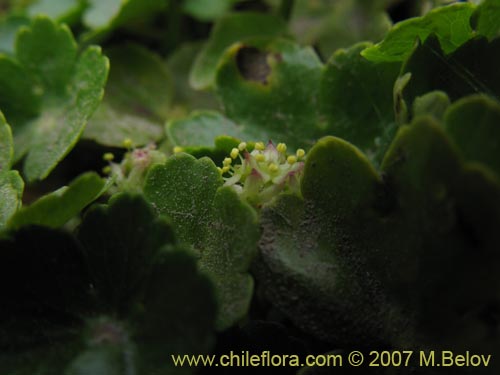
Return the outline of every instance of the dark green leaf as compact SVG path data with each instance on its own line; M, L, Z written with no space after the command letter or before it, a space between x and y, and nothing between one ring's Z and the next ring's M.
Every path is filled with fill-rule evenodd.
M8 225L11 228L17 228L30 225L36 225L54 228L59 228L82 211L85 207L97 199L105 190L105 181L96 174L92 172L83 174L73 181L70 185L40 198L30 205L21 209L9 220Z
M186 0L183 4L183 10L188 14L202 21L210 21L218 18L222 16L231 9L232 5L241 0L211 0L209 3L204 0Z
M0 20L0 52L10 54L14 54L14 46L16 35L21 27L29 25L30 21L28 17L13 14Z
M167 4L167 0L108 0L104 1L100 0L89 0L89 5L83 17L83 24L92 30L83 35L83 39L88 41L102 38L108 33L117 28L140 19L151 15L165 8Z
M122 147L124 139L130 139L136 147L158 141L163 135L163 125L166 118L172 97L172 80L170 74L163 61L156 55L144 48L134 44L128 44L105 51L111 62L111 68L104 98L96 112L89 121L84 133L85 138L92 139L101 144L108 146Z
M454 101L470 94L483 93L493 97L500 98L500 77L497 73L500 60L500 38L489 42L484 38L476 38L469 41L447 56L443 51L437 39L433 37L429 37L424 44L418 46L403 67L402 74L410 72L412 77L407 84L402 87L397 95L402 95L409 108L417 96L421 96L431 91L439 90L444 92L449 96L450 100Z
M259 135L262 141L286 142L292 149L312 145L314 141L324 130L325 124L320 122L317 112L317 107L321 77L323 72L323 66L318 57L311 48L303 48L292 42L281 39L260 39L234 45L227 52L218 67L216 84L217 92L221 99L228 117L254 134Z
M481 163L488 167L500 177L500 104L496 101L484 96L471 96L458 101L446 111L445 124L446 130L450 137L459 148L463 156L469 161Z
M415 117L420 116L426 115L430 115L434 117L438 120L441 120L443 117L450 104L450 100L447 94L441 91L433 91L420 96L415 98L412 111Z
M201 50L203 44L197 43L187 43L180 46L169 55L167 61L167 65L172 74L175 87L174 107L170 112L170 117L178 117L187 116L191 110L206 110L211 109L215 110L221 108L213 92L207 91L198 91L192 88L189 82L189 76L193 62Z
M362 43L345 50L337 51L327 65L322 83L320 99L321 110L328 123L328 129L330 133L346 140L359 147L371 157L381 145L380 139L388 129L395 127L395 120L393 110L393 86L399 72L400 64L383 62L375 63L365 59L359 53L370 44ZM388 139L384 144L391 143Z
M474 15L475 29L479 34L485 36L489 39L492 39L500 36L500 25L498 21L500 17L500 0L483 0L479 6L478 6Z
M370 211L363 210L365 205L370 202L380 183L376 172L365 157L351 145L337 138L328 137L319 141L308 154L302 185L303 199L290 195L283 195L262 211L263 234L260 241L261 259L257 268L258 280L270 301L283 312L298 326L324 340L352 344L357 341L372 342L383 334L382 315L389 312L383 302L383 297L373 289L373 285L368 289L369 277L361 281L356 278L361 258L351 258L347 263L337 243L350 240L357 234L340 230L340 225L353 228L371 215ZM351 216L351 212L359 216Z
M78 233L78 237L85 248L94 284L103 310L123 317L130 313L139 296L143 289L156 255L164 245L174 243L174 238L171 230L165 222L156 218L152 209L140 196L121 195L111 201L110 206L95 206L85 216Z
M272 37L284 34L286 26L282 19L271 15L252 13L237 13L228 15L220 19L215 25L209 40L205 47L198 56L192 68L190 76L190 82L193 87L197 89L212 88L215 82L217 66L226 49L236 42L243 41L249 38L260 36Z
M363 57L375 62L386 61L404 61L410 54L417 40L425 41L429 35L433 34L437 36L446 54L453 51L469 39L473 37L473 31L470 25L470 18L474 11L475 7L469 3L460 3L434 9L424 16L415 18L410 18L395 25L389 32L383 41L369 48L362 52Z
M358 42L368 41L377 42L381 40L390 29L391 23L385 9L386 4L376 1L345 0L341 1L320 1L296 0L290 21L290 29L300 44L305 45L314 45L318 47L323 57L328 58L339 48L346 48Z
M0 242L0 287L3 303L0 313L0 353L20 354L25 350L41 348L42 345L57 344L74 336L75 332L83 323L82 318L89 306L89 289L90 281L83 253L80 247L71 235L62 232L40 227L22 228Z

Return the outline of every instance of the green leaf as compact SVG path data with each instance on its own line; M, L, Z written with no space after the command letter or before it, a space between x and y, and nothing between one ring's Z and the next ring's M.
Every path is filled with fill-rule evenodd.
M164 245L173 244L175 240L172 232L168 225L162 220L157 219L151 207L139 196L120 195L111 201L110 206L95 206L88 211L78 231L78 237L85 248L91 272L101 305L104 311L125 316L130 313L132 308L144 286L145 281L150 271L156 255Z
M119 195L114 197L108 206L95 206L84 219L77 240L68 233L41 227L24 227L0 240L0 291L6 304L0 311L0 370L4 373L20 375L57 373L85 374L108 370L123 374L137 374L192 373L187 369L176 370L168 359L170 354L204 354L209 352L213 343L213 327L216 309L211 282L198 270L195 257L187 251L177 246L169 225L163 219L158 219L142 196Z
M171 117L178 117L187 116L191 110L198 110L219 109L220 106L213 92L207 91L198 91L192 88L189 82L189 76L193 62L202 49L202 43L184 43L173 51L168 57L167 61L167 65L172 74L175 87L174 107L170 112Z
M255 211L247 204L242 202L234 191L227 187L221 187L223 181L213 162L205 157L199 160L182 153L169 158L165 165L157 165L150 170L144 190L145 195L161 215L171 218L175 231L182 241L192 246L200 255L200 267L205 270L215 284L219 310L216 327L220 330L228 328L240 320L247 314L253 291L253 281L248 272L251 261L255 255L259 234Z
M199 271L194 257L185 251L181 250L163 250L157 257L146 286L143 302L145 312L131 324L137 333L135 337L139 350L140 357L139 366L139 374L183 374L196 372L191 369L176 368L170 359L170 354L190 354L195 355L199 353L208 354L212 348L214 341L214 323L216 316L217 306L213 288L209 279Z
M212 152L220 151L226 155L231 151L232 147L237 147L238 143L243 140L255 140L256 136L243 127L239 126L229 119L217 112L213 111L194 111L187 117L171 121L167 123L167 131L168 139L176 146L182 147L184 151L191 153ZM218 149L216 140L222 137L233 140L230 148L226 147L222 150Z
M80 213L83 209L102 195L105 190L105 181L93 172L89 172L80 176L69 185L42 197L30 205L22 208L9 220L8 226L11 228L18 228L23 226L36 225L54 228L58 228Z
M25 123L31 118L35 116L39 113L41 104L41 95L38 93L34 84L34 78L12 57L0 54L0 108L9 121L11 125ZM15 146L16 161L21 153L20 150L29 146L18 144L18 139ZM17 139L19 134L19 129L12 129L17 130L15 133Z
M1 111L0 113L0 173L4 171L8 171L10 169L13 157L14 150L13 149L13 141L11 129L7 123Z
M453 104L446 113L445 120L445 125L446 131L450 137L459 148L462 154L468 161L481 163L488 167L500 177L500 145L498 141L500 138L500 105L497 101L485 96L477 95L462 99Z
M489 42L483 37L475 38L467 42L452 53L447 55L443 52L437 38L429 37L425 43L418 46L403 66L402 73L411 72L411 79L400 88L400 92L396 94L402 97L409 107L417 97L438 90L446 93L452 102L470 94L483 93L496 98L500 98L500 79L497 73L497 68L500 61L500 38Z
M363 51L362 55L369 60L376 62L387 61L404 61L411 52L417 40L425 41L429 35L434 34L437 36L445 53L450 53L472 37L474 34L469 21L475 9L474 5L467 3L460 3L434 9L424 16L415 18L410 18L395 25L389 32L383 41Z
M144 48L134 44L127 44L105 51L111 62L111 68L104 98L96 112L90 119L83 136L106 146L122 147L124 139L130 139L136 147L157 141L163 136L163 126L172 98L172 78L163 61L155 54Z
M37 17L28 28L21 30L17 37L16 48L17 62L4 59L0 66L0 81L21 82L30 99L23 99L29 102L28 111L24 109L19 110L16 105L9 105L3 109L12 126L16 147L16 154L19 158L24 152L28 152L24 167L25 175L29 181L45 178L73 147L78 140L85 126L87 120L94 111L102 97L108 69L108 62L97 47L90 47L77 56L77 47L67 26L59 26L46 17ZM12 84L3 88L0 97L7 98L1 101L11 104L20 93L20 89L9 91ZM41 98L41 108L37 112L39 99ZM51 45L51 49L47 50L44 45Z
M164 9L167 4L167 0L108 0L104 1L98 0L88 0L89 5L83 17L83 22L91 31L83 35L83 39L87 41L91 40L100 39L108 33L117 28L144 18Z
M75 23L83 12L85 6L85 2L81 0L38 0L28 7L28 15L32 17L43 14L59 22L62 22L70 24Z
M24 16L12 14L0 20L0 52L10 54L10 55L14 54L14 47L16 35L21 27L29 25L30 19Z
M190 76L190 83L196 89L204 89L213 87L215 82L217 66L224 53L225 50L233 44L253 37L264 36L269 37L281 35L286 31L286 25L283 20L277 17L270 15L245 12L247 13L240 13L230 14L222 18L215 24L208 42L195 61Z
M328 63L321 85L320 102L321 110L328 123L329 132L354 144L371 156L381 147L382 151L378 155L383 155L387 146L392 139L381 142L381 139L386 132L396 127L393 109L393 87L400 69L400 63L383 62L375 63L370 61L361 56L360 52L370 44L362 43L354 46L349 49L337 51Z
M211 210L213 198L217 190L222 185L223 180L212 161L206 157L199 160L185 154L181 153L170 157L164 165L157 165L152 167L147 177L144 189L144 194L160 214L171 218L173 227L176 234L182 242L191 244L196 248L202 247L204 232L200 229L204 227Z
M0 171L0 230L4 229L4 228L11 217L22 205L22 198L24 187L24 183L21 177L17 171Z
M415 117L420 116L427 115L431 115L440 121L443 117L450 104L450 100L447 94L441 91L433 91L420 96L415 98L412 111Z
M301 45L316 45L322 56L327 58L340 48L346 48L356 43L366 41L379 42L391 28L391 22L385 10L386 5L376 1L342 0L344 1L320 1L296 0L290 21L290 30Z
M367 288L368 280L357 280L361 258L347 263L338 245L339 240L350 241L352 234L341 230L340 226L355 226L372 213L361 209L369 202L380 183L378 175L366 158L353 146L338 138L326 137L318 142L308 154L302 184L303 199L292 195L282 195L272 204L263 209L261 222L263 232L260 243L261 257L257 267L257 279L268 299L300 328L323 340L352 344L356 341L371 342L382 335L383 329L380 323L384 314L389 312L385 306L382 296L371 288ZM358 217L350 216L351 211L355 211Z
M323 66L318 57L311 48L303 48L292 42L281 39L260 39L234 45L227 51L218 68L216 81L217 92L221 99L228 117L254 134L260 134L260 140L272 140L276 142L286 142L292 149L312 145L314 141L324 130L325 124L320 122L317 112L317 105Z
M213 0L207 3L206 1L202 0L186 0L183 4L183 9L186 13L195 18L201 21L210 21L218 18L222 16L231 9L232 5L241 0Z
M101 312L109 314L112 318L90 322L96 335L103 331L97 327L117 327L112 331L121 333L119 340L104 340L101 345L92 345L93 340L72 365L72 371L88 372L92 368L106 368L114 363L126 373L135 372L141 374L162 373L176 373L169 359L170 354L208 353L213 343L213 327L216 309L211 283L198 270L194 256L177 245L172 229L164 219L157 218L151 207L142 197L122 194L114 197L108 206L97 206L90 210L84 219L78 233L78 237L84 246ZM135 360L131 362L115 355L120 352L132 354Z
M485 36L490 40L500 36L500 26L498 22L500 15L500 0L483 0L479 6L478 6L474 15L474 29L481 35Z
M349 343L361 336L366 340L387 340L400 347L431 344L463 349L467 347L490 348L497 344L488 335L493 325L481 318L492 301L498 301L498 279L494 276L482 279L481 274L500 265L497 228L500 221L500 186L496 178L484 168L464 164L439 123L429 117L421 117L410 125L401 127L383 162L380 177L360 151L344 141L329 137L322 140L309 152L302 182L303 199L285 195L262 211L261 261L257 269L257 279L269 299L299 327L324 340Z

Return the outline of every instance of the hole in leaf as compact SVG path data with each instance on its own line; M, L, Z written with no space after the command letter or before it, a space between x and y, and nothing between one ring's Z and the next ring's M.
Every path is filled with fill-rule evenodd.
M238 52L236 56L236 61L239 72L246 80L258 82L264 84L268 84L267 78L271 72L271 68L267 61L268 53L260 51L260 50L254 47L242 47Z

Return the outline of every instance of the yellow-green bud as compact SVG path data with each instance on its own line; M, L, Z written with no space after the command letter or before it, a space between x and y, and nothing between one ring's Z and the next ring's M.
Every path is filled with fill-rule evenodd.
M296 154L299 159L304 157L305 155L305 151L302 149L298 149L296 152Z
M269 171L272 172L276 172L280 169L278 167L275 163L271 163L269 166Z
M287 160L288 164L292 165L296 163L297 161L297 157L292 155L291 155L289 156L288 156Z
M276 148L278 152L283 153L285 153L287 149L287 147L285 143L279 143Z
M265 149L265 146L263 142L258 142L256 143L255 144L255 150L262 151Z
M239 154L239 150L237 148L233 148L230 154L231 158L235 159L237 158Z
M244 151L246 149L247 145L247 143L245 142L241 142L238 146L239 151Z
M128 138L123 140L123 147L124 147L128 149L132 148L133 144L132 140Z
M111 162L114 158L114 154L110 153L105 153L103 156L103 160L106 161Z
M173 151L175 154L178 153L183 152L183 148L179 146L175 146L173 150Z
M261 154L257 154L256 156L255 154L255 160L258 162L264 162L266 160L265 155Z

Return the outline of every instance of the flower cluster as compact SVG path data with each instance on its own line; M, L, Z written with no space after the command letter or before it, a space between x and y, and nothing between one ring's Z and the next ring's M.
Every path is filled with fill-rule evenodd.
M304 167L305 151L299 148L294 155L287 155L287 147L283 142L275 145L270 141L267 146L260 142L255 143L253 149L249 151L245 142L240 143L238 147L231 150L230 157L224 158L223 165L219 169L225 181L225 186L231 186L244 198L254 205L259 206L269 201L279 193L285 191L293 191L298 192L300 188L300 179Z
M119 191L141 191L142 189L146 173L151 165L165 162L167 157L164 153L156 150L156 145L152 144L146 146L142 148L133 148L130 140L124 140L124 147L129 150L124 156L121 163L113 163L114 155L110 153L104 154L104 160L109 162L108 166L104 168L103 172L110 175Z

